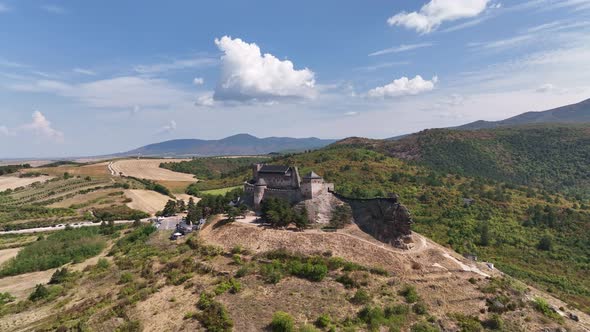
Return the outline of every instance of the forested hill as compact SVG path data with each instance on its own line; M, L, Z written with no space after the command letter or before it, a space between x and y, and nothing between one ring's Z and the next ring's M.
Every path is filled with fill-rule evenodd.
M568 105L545 111L535 112L528 112L500 121L477 121L454 128L455 129L470 130L501 127L504 126L513 126L530 124L551 123L590 123L590 98L576 104Z
M325 146L334 142L335 140L313 138L267 137L269 138L259 138L245 133L236 135L217 140L185 139L173 140L152 144L122 153L116 155L121 156L133 156L137 155L150 156L213 156L236 155L257 155L266 154L274 152L287 152L301 151L320 148Z
M370 148L401 159L416 161L438 172L445 172L492 179L517 184L538 186L547 189L589 194L590 180L590 124L583 125L539 125L519 127L506 127L473 131L442 129L427 130L408 136L396 141L374 140L351 138L341 141L335 144Z

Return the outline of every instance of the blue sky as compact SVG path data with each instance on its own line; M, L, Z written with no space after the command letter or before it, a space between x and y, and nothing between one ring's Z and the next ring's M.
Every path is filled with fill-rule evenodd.
M383 138L434 127L453 126L480 119L497 120L528 111L542 110L590 98L590 0L534 0L512 1L469 0L365 1L299 1L296 6L284 1L175 1L172 5L157 1L56 1L0 0L0 158L96 155L128 150L145 144L176 138L220 138L245 131L261 137L278 136L337 138L356 136Z

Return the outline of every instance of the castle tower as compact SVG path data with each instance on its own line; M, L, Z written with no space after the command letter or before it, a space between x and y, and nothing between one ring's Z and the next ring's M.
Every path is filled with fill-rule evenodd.
M323 178L319 176L319 175L312 171L303 177L301 185L301 191L304 199L311 199L324 191L325 187Z
M254 180L258 180L258 172L259 172L263 165L264 164L257 163L252 165L252 177Z
M263 201L265 190L267 189L267 185L265 180L261 178L255 183L255 185L253 199L253 203L255 211L256 210L260 210L260 206L262 199Z

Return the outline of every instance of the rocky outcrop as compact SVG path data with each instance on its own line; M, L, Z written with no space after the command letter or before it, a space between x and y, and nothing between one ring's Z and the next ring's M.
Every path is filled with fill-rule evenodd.
M380 241L402 248L409 248L411 245L411 226L413 222L410 214L407 208L398 202L397 197L385 198L361 199L354 199L335 194L333 194L350 205L352 209L355 222L362 230Z

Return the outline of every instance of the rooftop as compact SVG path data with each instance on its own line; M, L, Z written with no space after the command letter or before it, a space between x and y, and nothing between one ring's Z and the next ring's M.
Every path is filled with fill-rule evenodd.
M289 166L279 165L263 165L259 171L257 172L262 173L276 173L283 174L287 172L290 168Z
M304 178L307 179L319 179L323 178L314 172L312 170L311 172L305 175Z

